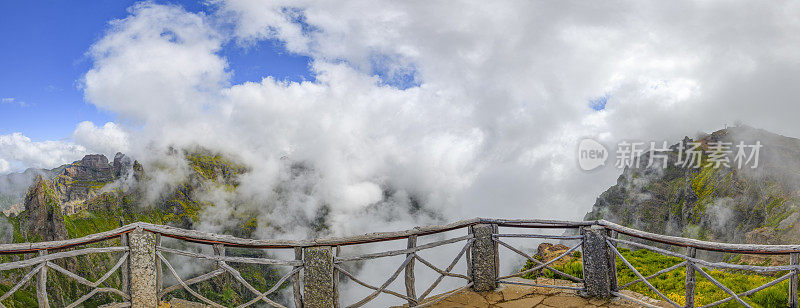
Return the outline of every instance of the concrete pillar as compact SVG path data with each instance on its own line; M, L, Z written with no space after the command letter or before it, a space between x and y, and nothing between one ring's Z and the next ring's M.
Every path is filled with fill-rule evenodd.
M332 247L328 246L322 246L320 247L308 247L304 248L303 259L304 263L303 276L303 308L333 308L336 297L333 278L334 277L333 256Z
M158 260L156 254L156 236L152 233L138 228L131 232L128 239L130 250L130 281L129 285L131 300L131 307L137 307L154 308L158 306L157 289L157 276L156 265Z
M583 273L586 290L588 297L595 297L606 298L611 296L611 292L616 290L615 254L610 249L607 244L604 236L606 232L601 226L591 226L582 229L584 237L583 247Z
M478 224L470 227L470 231L474 234L475 239L472 244L471 249L471 264L470 273L473 280L473 285L472 287L474 291L490 291L495 289L497 285L496 281L498 276L498 250L497 243L492 239L492 235L497 233L497 226L489 224Z

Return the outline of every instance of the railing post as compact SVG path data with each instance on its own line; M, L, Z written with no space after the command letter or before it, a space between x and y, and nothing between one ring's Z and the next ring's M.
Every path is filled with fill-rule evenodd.
M49 308L49 302L46 290L47 276L47 271L48 267L45 265L39 270L37 282L36 292L38 304L40 308ZM48 254L47 250L39 250L39 256L44 256Z
M130 295L129 290L129 261L123 261L123 264L120 269L121 275L121 291L125 294ZM128 234L126 233L120 236L120 243L122 247L128 246Z
M224 257L226 256L226 246L222 244L215 244L211 247L215 256L219 256ZM220 275L222 276L215 277L212 283L224 285L229 284L229 279L228 281L229 276L225 275ZM224 261L218 260L216 263L216 269L223 269L228 264ZM159 270L159 274L161 273ZM159 282L160 284L160 279Z
M618 282L616 260L616 256L609 248L609 252L610 264L609 262L610 270L609 268L610 290L613 291L617 291L619 290L618 286ZM619 237L619 233L614 230L609 230L607 233L610 238L616 239ZM612 241L613 248L617 248L617 243Z
M129 234L130 262L130 282L129 282L131 302L131 307L138 307L153 308L158 306L157 273L156 266L157 262L156 251L156 238L155 234L144 230L139 226Z
M606 242L606 230L600 226L593 225L593 226L582 228L584 238L582 250L583 250L583 267L584 281L586 292L589 297L595 297L606 298L612 296L611 292L617 290L613 283L616 279L615 256Z
M498 269L498 251L497 242L493 240L493 235L497 233L497 225L491 224L477 224L470 227L471 232L474 236L474 240L471 247L471 266L470 271L473 283L472 287L474 291L490 291L495 289L497 285Z
M695 308L695 288L696 284L694 262L690 260L687 260L686 268L685 291L685 308ZM692 247L687 247L686 255L691 258L696 258L696 248Z
M333 265L334 260L331 246L321 246L317 247L308 247L304 248L303 259L304 263L303 288L303 301L304 308L329 308L334 306L334 302L337 297L335 291L333 280L334 269Z
M224 245L220 244L214 244L213 247L214 255L219 256L223 256L223 258L226 254L226 249ZM222 268L225 263L224 261L217 261L217 269Z
M415 284L414 265L415 261L416 260L412 259L405 268L405 279L406 295L413 299L417 299L416 292ZM412 248L416 247L417 239L417 235L412 235L408 237L407 248ZM417 305L417 300L409 300L408 302L410 307ZM414 254L413 252L406 255L408 256Z
M156 264L156 290L157 302L161 300L160 296L158 294L163 288L163 265L160 259L156 256L155 260ZM162 244L162 238L161 234L155 234L155 241L156 251Z
M303 308L303 301L302 296L301 283L300 279L301 279L300 272L298 272L293 275L292 281L293 287L293 293L295 308ZM295 247L294 250L295 256L295 260L302 261L303 259L303 247Z
M334 308L340 308L340 297L339 299L340 291L340 275L339 271L335 268L334 269L333 283L334 291ZM342 247L338 245L335 248L334 259L340 256Z
M795 308L799 307L798 306L798 269L792 269L793 276L791 277L789 294L788 303L788 307ZM800 263L800 253L790 253L790 265L794 266L798 266Z

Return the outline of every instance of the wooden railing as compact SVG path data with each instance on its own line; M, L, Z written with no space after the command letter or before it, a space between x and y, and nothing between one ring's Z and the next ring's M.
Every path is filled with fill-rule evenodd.
M500 284L515 284L575 290L588 297L622 297L647 307L654 306L619 291L642 282L663 300L674 307L695 307L695 275L699 274L728 294L728 298L703 306L707 308L735 300L744 307L750 307L742 298L786 280L790 280L788 306L797 307L798 258L800 245L758 245L717 243L648 233L604 221L511 220L475 218L445 225L420 227L405 231L374 233L356 236L299 241L246 239L139 222L81 238L60 241L6 244L0 245L0 254L22 255L22 260L0 263L0 273L15 270L27 269L18 281L0 297L0 308L16 292L34 280L39 307L49 307L47 288L49 269L90 288L86 294L64 306L77 307L98 293L116 294L122 306L154 307L175 292L183 290L196 300L215 307L225 307L196 290L196 284L227 275L241 285L251 296L237 307L248 307L259 303L275 307L363 307L379 296L393 296L413 307L427 307L467 288L479 291L493 290ZM787 271L784 275L755 289L739 293L734 292L707 273L703 268L718 268L762 273ZM645 277L617 250L618 244L680 258L684 261ZM790 255L790 265L758 266L706 261L695 257L698 250L732 253ZM117 260L97 279L91 281L57 264L56 260L92 254L112 254ZM511 244L510 239L549 239L575 243L553 260L539 260ZM655 288L648 280L679 268L686 268L685 305L680 305ZM369 283L352 269L371 260L384 259L382 264L390 264L389 257L405 256L384 282ZM270 286L256 288L232 264L266 266L283 274ZM523 257L534 265L529 269L505 275L500 274L500 247ZM173 264L175 256L212 262L207 272L185 279ZM539 284L509 279L546 270L581 286ZM578 250L582 251L583 277L576 277L553 268L553 263ZM447 265L438 266L420 253L450 245L458 251ZM369 290L367 295L348 304L339 295L339 281L347 281ZM405 249L355 254L366 244L405 239ZM620 287L617 281L616 262L617 258L639 278ZM416 276L419 266L431 269L437 276L431 284L418 289ZM435 297L433 293L445 278L462 280L463 284ZM561 232L557 234L532 234L524 229L575 229L575 232ZM227 248L253 250L250 256L228 255ZM662 247L683 247L685 253L643 244L644 240L660 243ZM405 291L393 291L388 287L402 275ZM279 289L291 286L292 299L276 297ZM115 287L107 281L119 271L122 283ZM209 249L190 249L185 243L196 243ZM462 260L466 265L463 273L457 272L456 267ZM106 247L84 247L93 243L107 243ZM167 238L180 245L168 245L162 240ZM456 230L465 230L461 235L452 236ZM175 283L164 286L171 278Z

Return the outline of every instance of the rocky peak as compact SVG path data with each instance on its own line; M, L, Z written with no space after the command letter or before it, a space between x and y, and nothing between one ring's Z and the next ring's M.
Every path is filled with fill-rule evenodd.
M114 156L113 167L113 173L115 177L119 178L123 178L130 174L131 168L132 170L133 163L132 159L124 154L119 152Z
M35 182L29 189L24 202L25 209L20 220L23 225L21 230L27 236L39 237L43 241L62 240L67 238L67 234L60 208L60 201L51 182L42 178L41 176L37 176Z
M74 181L108 182L114 180L114 171L112 166L108 163L108 159L102 154L94 154L92 155L87 155L80 161L69 165L64 171L63 175L70 177Z
M90 198L107 184L120 179L127 179L132 175L134 180L138 181L142 176L142 166L127 156L121 153L117 153L111 165L105 155L99 154L87 155L81 160L66 166L61 174L54 179L55 189L62 203L67 204L71 204L77 202L81 202Z
M647 167L650 152L644 152L636 165L625 168L615 184L598 197L591 211L584 218L588 220L604 219L649 232L717 241L782 244L796 243L800 236L800 209L800 139L783 136L747 126L735 126L719 130L709 134L700 134L694 139L687 137L670 147L670 151L659 153L666 155L668 162L665 167ZM740 142L746 145L760 144L757 169L745 164L740 168L735 164L736 147ZM679 148L688 149L688 142L697 142L702 156L701 164L697 166L678 164ZM713 150L710 146L718 142L723 142L729 145L727 156L730 164L714 167L709 160Z
M80 164L83 166L95 170L107 169L109 166L108 160L106 156L101 154L90 154L83 157Z

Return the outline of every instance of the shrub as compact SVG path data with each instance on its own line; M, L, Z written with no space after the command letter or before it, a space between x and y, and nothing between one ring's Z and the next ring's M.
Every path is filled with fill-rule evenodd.
M772 275L763 275L750 272L721 270L705 269L702 269L715 279L736 293L744 292L761 286L787 273L781 272ZM683 261L679 258L666 256L645 249L635 250L620 248L620 252L640 274L646 277ZM669 298L682 306L685 301L685 281L686 273L685 266L650 279L650 283ZM788 280L787 280L743 298L749 304L755 307L781 307L786 305L788 297ZM696 277L695 297L697 306L706 305L730 296L697 272ZM577 251L568 259L554 262L551 267L570 275L583 278L581 254ZM619 286L639 279L621 260L617 259L617 274ZM661 298L641 281L626 288L627 289L657 299ZM525 274L524 278L532 279L539 277L566 279L546 269L541 271ZM718 307L737 307L741 306L733 299ZM533 268L533 262L528 261L522 270Z

